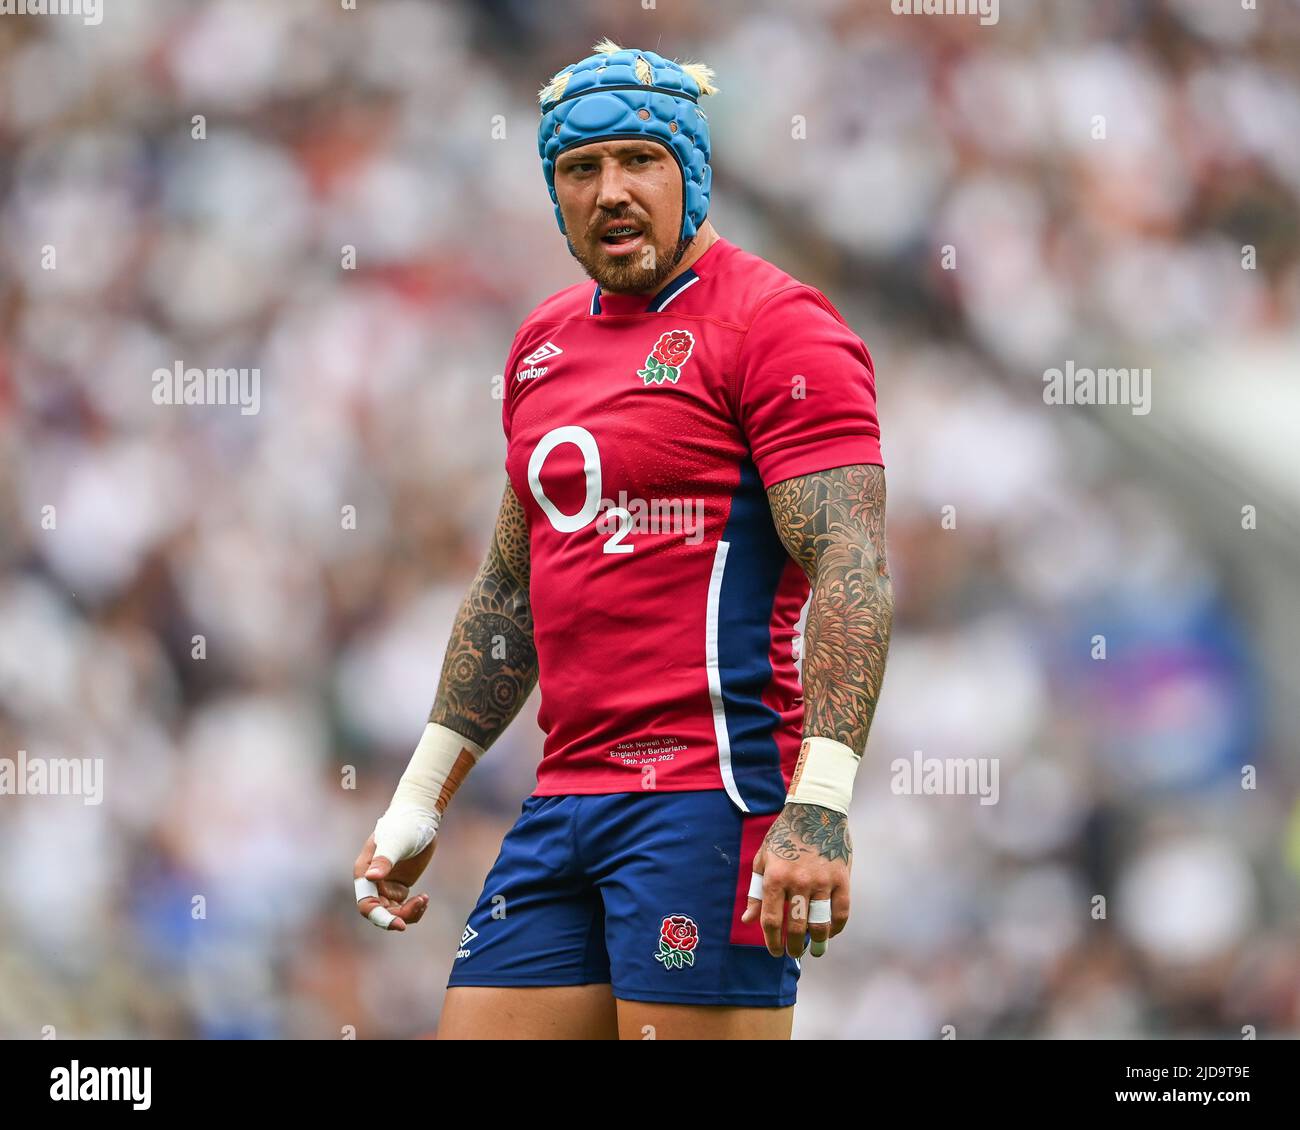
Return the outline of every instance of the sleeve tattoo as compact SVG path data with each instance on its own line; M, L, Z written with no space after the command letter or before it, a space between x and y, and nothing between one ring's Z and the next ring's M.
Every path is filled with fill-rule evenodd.
M442 724L487 748L515 717L537 681L538 669L529 592L530 565L527 518L511 486L507 483L489 550L458 612L447 647L439 687L428 721Z
M803 567L812 587L803 645L804 735L833 738L862 755L880 694L892 626L893 598L885 551L885 484L882 466L854 465L806 475L775 484L767 491L775 525L790 555Z
M852 748L861 758L879 697L891 633L893 602L884 538L885 486L882 466L855 465L802 476L773 485L767 491L775 526L791 557L804 569L812 589L805 629L802 666L805 707L804 736L830 737ZM827 861L851 861L852 847L846 816L815 804L787 803L763 839L766 851L791 863L803 856L816 856Z

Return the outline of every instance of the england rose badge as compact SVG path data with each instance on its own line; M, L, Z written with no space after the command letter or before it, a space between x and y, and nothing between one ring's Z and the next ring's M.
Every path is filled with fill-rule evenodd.
M658 951L654 958L661 962L666 969L677 969L694 964L694 952L699 939L697 924L687 915L673 915L663 918Z
M678 329L663 332L645 361L645 368L637 372L646 385L663 384L666 380L675 383L679 380L682 367L691 354L695 343L690 331Z

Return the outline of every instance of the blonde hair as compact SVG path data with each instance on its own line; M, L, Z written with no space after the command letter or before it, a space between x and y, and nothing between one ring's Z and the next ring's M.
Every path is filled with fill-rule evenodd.
M682 70L695 81L702 96L718 93L713 70L704 63L692 61L679 64ZM541 87L538 93L538 102L543 104L561 98L565 92L572 70L571 66L560 71ZM646 85L654 85L653 70L648 60L638 55L635 68L638 81ZM593 46L593 53L611 55L624 49L605 37Z

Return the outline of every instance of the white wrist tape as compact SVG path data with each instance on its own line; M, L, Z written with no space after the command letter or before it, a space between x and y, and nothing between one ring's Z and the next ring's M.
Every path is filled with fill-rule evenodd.
M804 803L813 804L847 814L855 776L861 759L850 747L837 741L821 737L808 737L803 740L799 758L786 799L786 803Z
M484 752L482 747L440 724L429 722L396 789L388 808L375 826L376 856L383 856L394 863L418 854L425 849L437 833L442 813L461 782Z

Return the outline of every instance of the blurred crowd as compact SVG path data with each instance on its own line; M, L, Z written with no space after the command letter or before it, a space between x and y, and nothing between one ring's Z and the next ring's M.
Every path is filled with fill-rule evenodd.
M432 906L417 930L384 938L352 910L351 865L424 726L453 615L485 548L504 481L499 375L515 327L536 303L582 277L556 228L535 152L536 87L602 36L713 65L714 222L723 235L824 290L869 345L877 366L897 615L884 693L854 802L854 919L823 962L804 964L796 1036L957 1038L1300 1035L1300 817L1294 735L1269 726L1262 652L1232 586L1232 562L1209 550L1169 488L1134 472L1093 410L1044 405L1041 372L1064 363L1143 364L1205 340L1260 341L1300 322L1300 9L1200 1L1002 4L1000 18L895 16L885 0L741 6L366 2L357 11L301 0L108 0L100 26L69 17L0 17L0 757L102 758L105 797L0 797L0 1036L276 1037L403 1036L431 1033L464 920L532 779L542 740L533 699L457 795L424 885ZM1000 801L895 794L890 765L913 756L998 759ZM183 366L259 369L261 410L155 403L152 372Z

